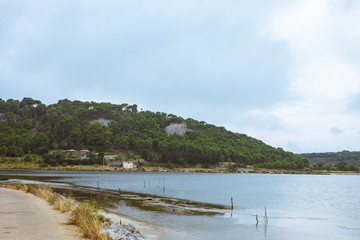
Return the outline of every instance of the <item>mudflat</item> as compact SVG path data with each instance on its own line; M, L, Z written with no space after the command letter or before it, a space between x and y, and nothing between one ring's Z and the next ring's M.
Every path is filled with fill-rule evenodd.
M77 240L84 239L76 226L67 224L69 216L53 209L47 202L31 194L9 189L0 188L0 239L25 240Z

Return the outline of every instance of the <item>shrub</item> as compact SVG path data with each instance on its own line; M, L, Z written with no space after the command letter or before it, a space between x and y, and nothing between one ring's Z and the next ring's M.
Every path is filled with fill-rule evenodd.
M48 167L48 164L46 163L41 163L40 162L39 167L43 168L44 167Z
M25 154L24 161L27 162L31 162L32 160L31 156L28 154L26 156Z

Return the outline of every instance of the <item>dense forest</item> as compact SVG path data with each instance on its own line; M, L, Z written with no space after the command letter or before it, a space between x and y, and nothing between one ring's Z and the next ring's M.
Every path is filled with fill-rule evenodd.
M49 150L86 149L100 153L108 152L131 151L139 155L146 160L152 162L177 164L183 166L200 164L205 167L214 165L219 162L233 162L239 166L254 165L258 167L281 169L302 169L309 164L307 158L267 145L260 141L243 134L228 131L223 127L219 127L192 119L184 119L176 115L159 112L138 111L138 105L104 103L60 100L56 104L46 105L37 100L30 98L25 98L20 101L11 99L5 100L0 99L0 156L20 157L30 153L47 156ZM181 123L186 124L187 130L184 135L173 134L169 136L164 129L172 123Z
M358 170L358 167L360 167L360 152L341 151L343 152L338 152L316 153L307 153L301 154L302 156L306 158L316 166L324 169L329 170L333 167L334 167L338 170L346 171L347 170L352 170L350 171Z

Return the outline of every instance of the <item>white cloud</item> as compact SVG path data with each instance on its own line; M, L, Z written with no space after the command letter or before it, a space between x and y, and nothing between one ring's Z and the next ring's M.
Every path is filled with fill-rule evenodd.
M339 41L339 36L346 36L354 32L359 32L358 27L354 24L349 24L349 18L354 23L360 21L360 16L357 11L341 10L340 6L341 1L322 0L314 1L306 0L304 1L297 1L289 6L282 8L274 13L269 28L269 32L273 38L285 41L290 47L292 53L294 64L292 69L289 73L289 77L292 81L292 91L300 97L310 101L318 101L323 102L331 100L343 100L349 96L358 93L360 85L359 69L357 64L352 62L342 54L343 45L348 43L348 41ZM358 45L355 41L349 41L355 44ZM358 40L360 36L355 35Z
M346 110L351 101L360 91L360 63L349 53L348 48L359 49L358 42L360 42L360 32L356 23L360 22L360 3L348 8L344 6L343 1L325 0L312 1L308 0L297 0L289 3L273 11L269 16L269 23L263 28L263 33L273 39L287 44L291 58L291 65L288 72L288 79L291 83L288 92L288 101L284 101L273 106L271 110L267 109L259 110L265 115L270 114L280 120L285 127L276 132L260 130L255 120L252 126L248 126L245 131L249 134L257 137L274 146L280 146L286 149L298 152L323 151L334 151L346 149L354 150L358 148L357 144L360 140L358 134L360 117L347 113Z
M343 130L337 127L332 127L330 130L331 133L335 135L339 135L339 134L343 133Z

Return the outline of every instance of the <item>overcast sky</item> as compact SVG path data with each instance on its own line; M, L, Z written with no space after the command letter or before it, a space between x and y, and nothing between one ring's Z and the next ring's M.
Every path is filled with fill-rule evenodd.
M185 118L192 118L225 127L232 131L243 133L259 139L270 145L298 153L350 150L360 150L360 0L251 0L183 0L179 1L163 0L64 0L52 1L34 0L28 1L0 0L0 99L31 97L47 104L55 103L60 99L137 104L145 110L157 111L176 114Z

